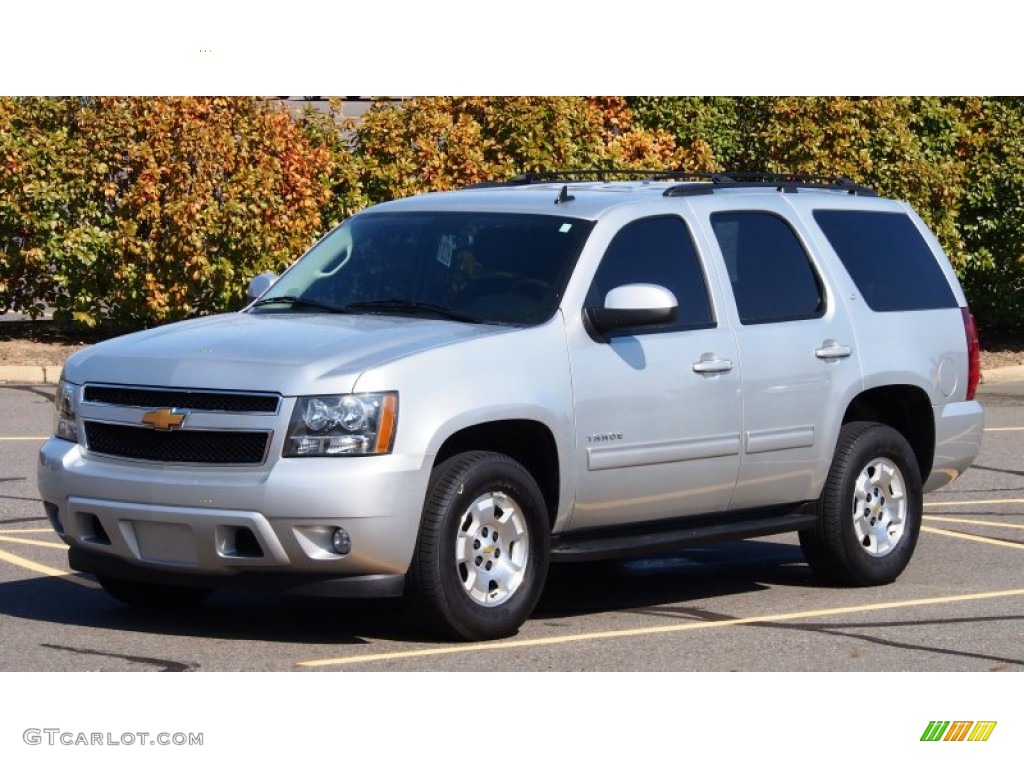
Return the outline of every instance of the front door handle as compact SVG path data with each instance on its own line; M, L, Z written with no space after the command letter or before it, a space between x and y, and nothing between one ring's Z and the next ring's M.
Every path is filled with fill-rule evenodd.
M733 361L720 358L713 353L704 353L699 361L692 364L692 371L702 374L712 374L728 372L733 369Z
M823 346L815 350L815 356L820 359L827 360L837 359L849 357L852 353L851 347L840 343L834 339L827 339L823 342Z

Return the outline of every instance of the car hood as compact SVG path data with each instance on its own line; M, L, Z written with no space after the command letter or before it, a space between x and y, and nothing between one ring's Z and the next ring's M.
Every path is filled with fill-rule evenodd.
M287 396L350 391L361 372L392 360L469 339L513 330L503 326L465 324L442 320L364 315L331 315L291 312L258 314L241 313L213 316L177 323L108 340L74 354L65 365L64 378L75 383L109 383L151 386L271 391Z

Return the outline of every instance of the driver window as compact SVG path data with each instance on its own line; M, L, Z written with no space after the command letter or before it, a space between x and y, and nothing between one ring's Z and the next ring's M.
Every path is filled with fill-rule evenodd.
M715 321L701 264L686 224L677 216L660 216L637 220L626 225L615 235L602 260L588 294L586 306L603 306L607 292L619 286L634 283L650 283L665 287L675 295L679 304L678 318L674 324L644 331L650 333L715 327Z

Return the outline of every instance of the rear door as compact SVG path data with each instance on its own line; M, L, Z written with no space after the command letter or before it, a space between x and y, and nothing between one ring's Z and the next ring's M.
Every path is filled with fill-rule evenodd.
M715 245L732 289L732 308L742 370L742 453L739 477L730 508L738 510L816 498L831 459L831 447L851 391L860 385L860 370L851 319L839 297L827 287L822 265L813 260L795 224L793 213L780 194L774 201L760 194L754 207L740 195L716 195L712 206L706 201L692 201L705 209L704 226Z

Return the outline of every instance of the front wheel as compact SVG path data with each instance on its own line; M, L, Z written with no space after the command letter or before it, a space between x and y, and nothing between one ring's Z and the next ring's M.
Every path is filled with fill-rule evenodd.
M922 515L922 481L916 457L906 439L892 427L872 422L852 422L843 425L828 478L818 504L819 519L815 528L800 532L800 541L812 571L825 580L849 586L874 586L891 582L905 569L914 551L919 534Z
M445 637L468 640L485 640L513 635L531 613L542 591L548 568L550 541L545 502L536 481L520 463L502 454L478 451L460 454L440 464L432 473L415 553L407 579L407 595L412 609L430 629Z

